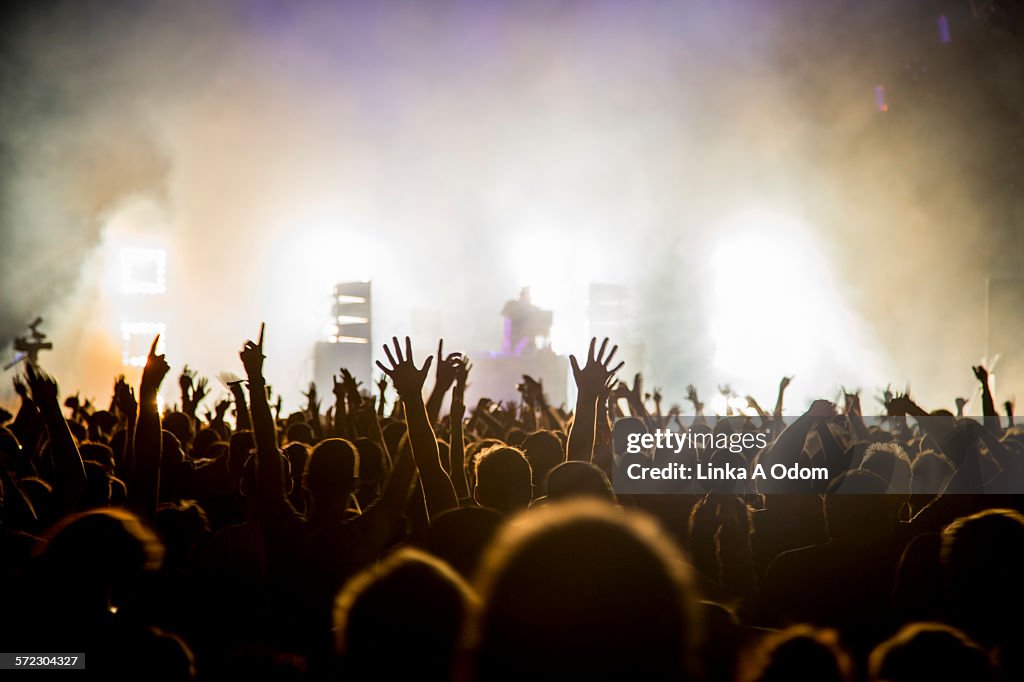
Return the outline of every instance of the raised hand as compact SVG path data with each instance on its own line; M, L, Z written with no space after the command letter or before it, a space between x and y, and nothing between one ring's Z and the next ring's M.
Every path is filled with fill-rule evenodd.
M344 383L338 381L337 375L332 375L332 392L335 398L336 404L344 402L346 392Z
M442 386L445 390L452 385L455 379L458 365L462 358L462 353L451 353L446 357L443 353L443 339L439 340L437 356L437 366L435 372L435 381L438 386Z
M842 388L844 399L844 412L847 414L860 414L861 410L860 403L860 394L861 390L857 389L852 392L848 391L844 388Z
M320 400L319 400L315 383L310 381L308 391L302 394L307 400L307 413L312 416L319 415L320 411Z
M138 406L133 388L127 383L124 375L120 375L115 383L114 392L114 399L115 405L119 411L130 419L134 419L137 414Z
M192 391L195 374L186 363L179 378L179 386L181 390L182 400L187 403Z
M157 354L157 348L161 334L157 334L152 342L142 374L140 393L145 395L154 394L158 391L163 380L169 371L170 367L166 360L165 355L161 354Z
M406 350L404 356L397 337L393 337L394 355L389 347L385 344L383 348L391 367L388 367L378 360L375 364L390 378L402 400L417 399L422 400L422 389L433 360L432 356L428 356L420 369L416 367L412 357L411 340L407 336L405 342Z
M793 376L783 376L779 384L779 391L781 392L785 391L795 377Z
M229 398L224 398L216 403L215 408L215 421L219 422L223 421L224 417L232 404L232 400Z
M455 390L458 394L460 398L464 398L465 390L468 385L468 376L473 366L471 362L470 363L467 357L459 365L456 372L455 385ZM531 380L524 375L524 380Z
M12 379L13 387L16 393L23 401L29 399L29 395L28 390L25 384L19 376L15 375Z
M265 358L263 350L265 323L261 323L259 336L256 343L248 339L239 354L241 360L250 381L258 380L262 379L262 374L263 362Z
M960 397L955 398L955 402L957 409L957 417L964 417L964 409L968 401L966 398Z
M704 407L703 403L699 401L697 389L693 384L688 384L686 391L686 399L693 405L695 413L700 413Z
M200 377L196 382L192 397L192 405L197 407L208 394L208 379L205 377Z
M820 399L813 401L807 412L808 415L816 417L832 417L836 415L836 411L835 404L827 400Z
M58 388L55 380L42 370L31 363L26 363L25 377L31 392L32 399L38 406L48 406L57 405L59 410L58 399Z
M980 366L973 366L972 368L973 372L976 377L983 385L987 385L989 376L987 369L983 366L979 365Z
M601 392L610 376L615 374L625 363L621 362L613 368L609 367L619 346L615 345L606 355L609 339L605 338L595 355L596 340L595 336L590 342L586 364L581 368L574 354L569 356L575 382L580 393L596 398Z
M341 378L342 378L341 385L348 396L349 400L353 407L361 402L361 397L359 392L359 388L362 384L354 378L354 376L345 368L340 368Z

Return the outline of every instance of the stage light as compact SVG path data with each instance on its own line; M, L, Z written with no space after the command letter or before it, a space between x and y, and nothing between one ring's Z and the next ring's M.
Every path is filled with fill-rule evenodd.
M853 385L870 386L884 376L883 360L877 349L877 342L845 301L827 257L811 229L797 221L775 213L758 211L743 213L723 223L716 232L722 235L711 257L710 337L717 380L730 382L741 395L773 396L781 376L796 375L799 381L787 395L792 398L786 405L795 406L832 388L837 381Z
M146 294L162 294L166 292L166 250L157 248L125 247L120 249L119 255L120 263L120 292L127 295Z
M122 339L122 363L126 366L141 367L145 365L153 338L157 334L161 335L156 349L158 354L165 353L165 339L166 325L161 322L122 322L120 328Z
M734 414L739 414L752 416L756 415L756 411L749 407L746 400L737 396L732 396L728 397L718 392L711 400L711 408L712 414L723 416L727 415L730 407Z

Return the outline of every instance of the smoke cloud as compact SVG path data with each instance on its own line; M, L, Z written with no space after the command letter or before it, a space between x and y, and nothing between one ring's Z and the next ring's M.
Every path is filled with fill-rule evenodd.
M127 314L166 321L169 360L210 374L237 367L237 350L266 320L269 379L293 405L311 373L311 347L322 332L328 289L337 280L373 279L375 335L442 333L451 348L496 349L502 303L530 284L537 303L555 310L555 350L580 353L588 336L586 296L591 281L626 284L632 299L627 342L643 342L649 371L673 402L686 384L732 381L740 392L769 392L782 373L798 373L794 389L804 398L833 391L838 381L867 389L910 380L922 402L945 406L974 386L968 368L985 350L985 277L1020 269L1019 203L1014 199L1024 81L1019 35L950 13L951 43L940 43L935 24L939 7L880 2L472 2L223 2L37 3L4 21L0 151L0 348L36 314L44 314L57 349L44 360L64 383L105 400L122 356L117 322ZM771 309L800 346L815 340L815 360L798 367L716 365L715 319L754 309ZM167 301L127 311L110 286L111 258L119 244L158 244L168 249ZM727 250L753 232L780 247L777 264L750 266L749 254ZM874 87L885 84L888 112L878 111Z

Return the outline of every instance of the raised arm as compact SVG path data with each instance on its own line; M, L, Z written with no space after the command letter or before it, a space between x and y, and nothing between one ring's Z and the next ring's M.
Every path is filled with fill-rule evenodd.
M426 404L427 413L431 424L437 424L445 394L452 385L456 376L456 366L462 356L458 353L451 353L446 357L443 353L443 338L438 343L437 363L435 373L435 382L433 388Z
M252 430L252 421L242 381L233 381L228 384L235 404L236 412L236 431L248 430Z
M784 376L780 381L778 390L777 399L773 412L773 429L776 433L782 430L783 424L782 415L783 417L784 394L786 389L792 381L793 377Z
M567 459L590 462L593 457L596 429L597 407L598 399L609 378L623 366L622 362L610 370L609 367L617 350L616 345L605 355L609 341L606 337L595 355L596 337L590 343L586 364L581 369L575 356L570 354L570 361L577 390L576 406L572 429L569 434L567 445Z
M162 432L157 397L160 386L170 368L163 354L158 355L156 351L160 336L158 334L152 343L142 375L139 393L139 415L135 434L133 451L134 455L128 488L129 505L145 519L152 523L155 518L159 496L160 468L162 453Z
M982 366L976 366L972 368L975 375L981 385L984 421L984 425L988 430L997 435L1002 434L1002 428L989 385L989 376L986 368Z
M316 441L319 442L324 436L320 412L321 404L317 392L315 382L310 382L308 392L304 395L307 399L307 418Z
M461 364L456 375L449 418L451 435L450 449L451 473L453 484L457 496L460 500L470 498L470 493L466 474L465 459L464 424L465 407L464 398L468 375L472 365L467 361Z
M397 337L393 337L394 352L385 344L384 351L391 366L387 367L379 361L375 363L392 381L404 405L410 443L414 460L419 471L428 513L431 517L458 506L458 499L450 479L441 466L438 447L422 397L422 388L433 359L428 356L421 369L415 366L412 356L411 340L406 336L404 356Z
M126 435L123 452L114 454L118 456L116 472L123 480L127 480L134 465L134 440L138 415L138 404L134 391L127 383L125 377L121 374L115 384L113 401L118 410L126 417Z
M85 470L79 451L62 412L59 400L57 384L49 375L29 363L26 367L26 378L32 395L32 399L39 411L49 437L53 460L53 496L58 510L62 513L73 511L84 486L85 480Z
M285 500L284 472L281 464L276 432L276 426L269 403L265 381L262 371L264 358L263 349L265 325L261 324L258 342L247 341L239 354L248 378L250 407L257 452L257 493L258 507L264 509L271 505Z

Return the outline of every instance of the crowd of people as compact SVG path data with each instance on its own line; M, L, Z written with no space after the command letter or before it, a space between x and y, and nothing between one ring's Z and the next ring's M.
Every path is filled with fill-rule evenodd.
M1024 429L997 411L984 367L973 368L982 388L983 419L964 418L963 410L926 410L904 394L886 393L881 418L869 419L853 391L838 404L819 399L798 419L783 419L784 378L771 412L750 401L750 415L707 415L695 388L687 391L691 409L663 409L660 392L617 381L616 349L606 340L570 362L578 393L574 407L549 405L541 382L525 376L516 402L463 402L472 367L464 355L443 350L417 364L409 338L384 346L383 379L370 391L341 368L328 404L311 384L303 410L286 415L265 382L263 328L239 353L246 378L229 383L230 397L213 399L208 381L185 368L179 376L180 401L162 412L156 398L171 368L154 341L136 391L120 376L106 408L74 395L61 402L56 380L32 363L13 381L21 402L14 414L0 410L0 571L6 585L0 637L4 652L81 652L92 674L151 680L281 679L602 680L985 682L1024 679L1024 517L1021 513ZM618 488L619 468L636 458L752 466L758 463L825 463L831 475L799 492L774 490L768 483L706 482L643 495ZM700 429L764 433L767 447L740 452L701 447L627 454L614 434L617 419L642 432L667 428L685 412Z

